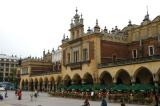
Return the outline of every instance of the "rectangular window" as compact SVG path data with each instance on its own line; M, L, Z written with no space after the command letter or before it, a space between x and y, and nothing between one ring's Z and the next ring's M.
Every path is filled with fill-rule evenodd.
M6 67L9 67L9 63L6 63Z
M68 63L70 63L70 53L67 54L68 58Z
M8 73L5 73L5 76L8 76Z
M74 51L73 54L74 58L74 62L78 62L79 58L79 52L78 51Z
M115 63L116 61L116 57L117 59L116 55L112 55L112 62Z
M14 64L11 64L11 67L14 67Z
M132 50L132 55L133 59L134 59L138 57L137 54L137 50L135 49L136 50Z
M83 49L83 61L89 60L88 59L88 51L85 47L85 49Z
M6 72L10 71L9 70L9 68L6 68Z
M75 60L76 56L76 52L74 50L73 54L73 58L74 62L76 62L76 58Z
M154 46L148 46L148 48L149 56L153 56L154 54Z
M2 68L4 65L4 63L1 63Z

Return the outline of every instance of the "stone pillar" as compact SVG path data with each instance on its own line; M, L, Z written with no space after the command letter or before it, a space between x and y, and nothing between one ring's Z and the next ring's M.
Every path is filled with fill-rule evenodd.
M30 91L30 85L31 85L29 81L27 87L28 89L26 90Z
M42 85L42 91L45 91L45 82L43 82Z
M93 80L94 82L92 83L96 84L100 83L98 76L98 73L94 73L93 76Z
M56 92L55 91L55 83L52 83L52 91Z
M133 75L131 78L131 84L134 85L135 83L135 79Z
M48 86L47 91L49 91L50 93L51 88L50 90L51 85L51 81L48 81Z
M45 91L48 91L48 82L45 82Z
M28 87L28 83L25 82L24 85L24 90L28 90L27 87Z
M116 84L117 82L116 78L114 76L113 81L113 83Z
M37 90L40 91L40 82L38 82L37 85Z
M154 90L156 94L157 93L159 92L158 87L158 81L159 79L158 74L154 73L153 75L153 79L155 88Z
M58 85L57 81L56 81L54 86L55 92L56 92L58 88L57 84Z
M35 86L35 82L33 82L33 91L34 91L36 87Z

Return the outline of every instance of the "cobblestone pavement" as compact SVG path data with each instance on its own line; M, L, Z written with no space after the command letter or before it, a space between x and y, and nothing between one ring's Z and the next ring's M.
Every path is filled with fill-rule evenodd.
M38 98L33 98L33 101L31 101L30 94L30 92L21 92L23 93L22 96L22 100L17 100L17 98L14 93L13 91L8 91L8 98L3 99L5 100L0 101L0 106L82 106L82 105L84 101L85 100L71 99L65 98L61 98L51 97L45 93L40 93ZM90 102L90 106L100 106L101 102L99 101L88 101ZM120 106L120 104L116 103L108 103L108 106ZM146 106L144 105L140 105L126 104L126 106Z

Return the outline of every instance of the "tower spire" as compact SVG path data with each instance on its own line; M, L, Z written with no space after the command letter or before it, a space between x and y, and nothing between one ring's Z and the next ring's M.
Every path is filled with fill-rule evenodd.
M148 5L146 6L147 10L147 15L149 15L148 12Z
M147 12L147 14L145 16L143 21L149 21L151 19L149 19L148 6L146 6Z
M77 6L75 12L76 10L76 15L78 11Z
M94 28L94 32L100 32L100 28L98 24L98 19L96 19L96 24Z
M96 26L98 26L98 19L96 19Z

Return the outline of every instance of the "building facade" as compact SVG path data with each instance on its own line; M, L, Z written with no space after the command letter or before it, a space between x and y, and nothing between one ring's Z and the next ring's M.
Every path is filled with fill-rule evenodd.
M14 56L9 56L5 54L0 54L0 82L5 81L13 81L13 77L15 77L12 75L16 75L16 69L18 65L18 57Z
M83 16L78 14L78 10L76 8L76 13L73 18L71 22L69 32L70 30L70 37L63 37L61 47L61 70L57 75L57 73L53 73L49 75L41 76L36 76L32 77L32 76L21 79L21 84L27 82L31 79L38 80L42 80L42 78L44 83L46 78L49 83L53 82L52 84L55 89L57 89L59 85L65 85L63 86L90 84L88 85L99 84L105 85L120 84L124 84L128 85L137 84L152 84L158 86L160 83L160 50L160 16L158 16L154 19L150 20L148 12L142 21L143 22L139 25L132 24L130 20L128 24L121 31L117 26L110 31L107 28L101 29L99 25L97 19L95 25L92 30L89 26L87 32L84 32Z
M54 50L53 48L52 52L52 56L53 70L55 72L60 72L61 70L61 61L62 53L60 48L56 49L58 50Z

